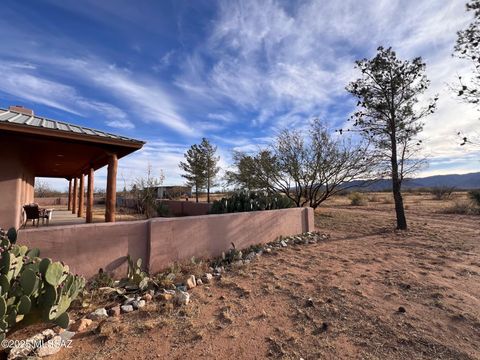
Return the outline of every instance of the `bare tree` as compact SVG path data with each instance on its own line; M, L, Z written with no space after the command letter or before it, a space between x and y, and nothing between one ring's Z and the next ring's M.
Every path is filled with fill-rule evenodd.
M49 185L45 182L41 181L37 181L35 184L34 189L34 196L38 198L51 197L57 197L63 195L64 193L60 191L54 189Z
M361 77L347 86L347 90L358 99L357 110L352 116L354 123L354 128L360 131L365 138L370 139L376 148L381 159L390 173L397 220L397 229L406 230L407 226L401 190L402 182L406 175L417 171L426 161L418 155L422 140L416 140L416 136L423 130L422 118L434 112L437 98L433 100L423 108L418 108L418 97L428 88L429 82L425 74L425 64L419 56L411 61L398 59L394 51L390 48L386 49L379 47L376 56L371 59L364 59L356 62L356 66L361 72Z
M474 18L467 28L458 32L457 40L454 50L454 55L460 58L471 62L473 66L472 71L472 76L467 81L460 76L458 78L458 85L452 87L461 100L474 105L478 107L480 100L480 14L480 0L472 0L466 4L466 10L474 12ZM478 129L465 129L457 133L461 141L460 145L472 145L480 148L480 133Z
M351 182L356 179L366 179L374 168L373 160L368 156L366 146L358 145L354 146L350 142L343 139L334 139L319 120L314 120L307 135L297 130L287 129L282 131L268 149L260 151L253 159L252 163L253 169L247 168L254 178L254 183L272 193L283 193L299 207L306 205L316 208L324 201L341 190L355 185Z
M163 171L160 170L159 176L154 176L152 166L148 165L144 176L136 178L132 185L131 192L136 204L138 212L145 215L148 218L155 217L158 215L157 206L157 187L163 184L164 178Z

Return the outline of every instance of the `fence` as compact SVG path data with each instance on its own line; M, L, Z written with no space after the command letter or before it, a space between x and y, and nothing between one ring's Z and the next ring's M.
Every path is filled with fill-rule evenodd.
M162 203L167 207L169 211L169 215L177 217L186 216L192 216L207 215L212 205L211 203L189 201L169 200L157 200L157 203ZM135 199L129 198L125 198L118 196L117 199L117 206L121 206L133 209L136 209L137 204Z
M293 208L288 209L176 218L156 218L147 220L127 222L84 224L64 226L57 226L19 230L18 242L27 246L41 248L41 257L47 257L67 263L73 272L92 278L100 269L120 275L124 275L126 270L126 256L129 255L136 259L141 257L151 273L157 273L175 262L189 259L194 256L198 258L209 258L217 256L230 248L232 242L239 249L253 245L272 241L282 235L286 236L314 230L313 208Z

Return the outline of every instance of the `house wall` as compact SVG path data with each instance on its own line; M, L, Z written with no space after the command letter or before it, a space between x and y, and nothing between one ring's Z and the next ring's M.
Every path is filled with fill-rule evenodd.
M142 221L43 227L35 229L23 229L19 231L18 242L27 246L40 248L42 257L47 257L67 263L72 271L88 277L94 276L100 268L118 275L124 275L126 270L126 256L129 255L136 259L141 257L151 273L159 272L175 262L189 259L193 256L197 257L214 257L231 248L231 242L239 249L255 244L271 242L281 235L286 236L314 230L313 208L294 208L289 209L177 218L156 218Z
M1 143L0 152L0 227L6 229L10 227L19 227L21 222L22 207L25 203L33 201L33 192L34 178L32 173L20 156L21 151L16 144L10 143Z

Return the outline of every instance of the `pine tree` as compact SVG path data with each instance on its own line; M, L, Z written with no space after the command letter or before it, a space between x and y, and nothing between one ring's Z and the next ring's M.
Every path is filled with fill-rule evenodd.
M357 67L361 72L361 77L347 86L347 90L358 99L357 110L352 116L354 127L362 133L376 147L380 161L384 164L390 173L397 220L397 229L406 230L407 226L401 190L402 182L406 175L418 170L423 161L418 155L421 142L414 138L423 130L422 118L434 112L437 98L423 108L417 106L419 96L428 88L429 82L425 74L426 65L419 56L411 61L398 59L394 51L390 48L386 49L379 47L376 56L372 59L364 59L356 62Z
M220 169L217 165L220 159L220 157L216 155L217 147L211 144L207 138L203 138L201 143L199 147L202 154L202 158L204 171L204 175L207 192L207 202L210 203L210 192L211 188L217 185L215 181L217 176Z
M181 175L187 180L187 184L195 188L195 192L196 202L198 202L199 192L201 189L205 188L207 181L205 176L206 172L204 159L203 150L199 145L195 144L190 147L190 149L184 154L185 162L180 162L179 166L185 173Z

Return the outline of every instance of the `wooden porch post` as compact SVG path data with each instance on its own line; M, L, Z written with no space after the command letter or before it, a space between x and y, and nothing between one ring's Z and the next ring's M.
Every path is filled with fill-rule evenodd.
M79 217L83 217L84 209L84 196L85 192L84 185L84 178L85 178L84 174L81 174L80 177L79 196L78 212L77 215Z
M94 196L93 197L94 187L94 169L90 168L88 172L87 193L87 200L86 217L86 221L87 223L91 223L93 218L92 212Z
M73 215L74 214L76 213L77 202L78 188L78 180L75 176L74 181L74 183L72 197L72 205L71 209Z
M105 222L115 222L116 193L116 180L118 160L116 154L110 154L108 162L107 184L106 195L106 199Z
M69 183L68 196L68 200L67 202L68 206L68 210L71 210L72 206L72 179L69 179Z

